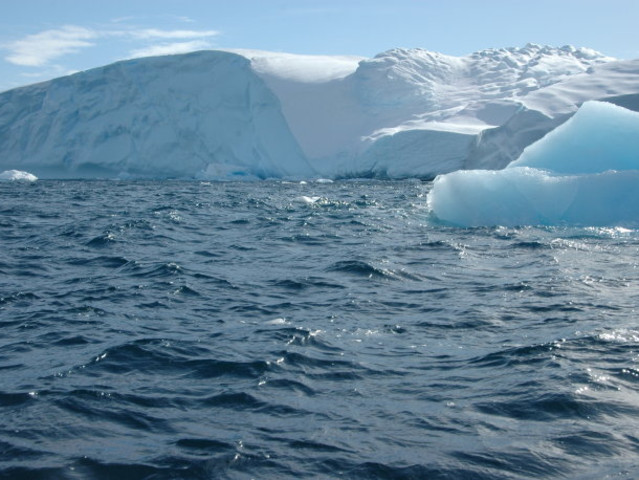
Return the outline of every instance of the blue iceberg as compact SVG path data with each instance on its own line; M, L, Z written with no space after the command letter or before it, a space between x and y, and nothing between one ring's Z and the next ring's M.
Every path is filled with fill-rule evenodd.
M616 226L639 227L639 113L634 112L608 103L591 101L584 104L571 119L526 149L518 159L500 171L459 171L437 177L428 198L429 207L440 220L459 226L575 225L580 226Z

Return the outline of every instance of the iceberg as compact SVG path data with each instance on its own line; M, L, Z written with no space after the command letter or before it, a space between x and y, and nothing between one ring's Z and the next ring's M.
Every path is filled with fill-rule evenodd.
M639 113L608 103L592 101L584 104L573 117L538 141L526 148L520 157L502 170L492 171L483 170L459 171L437 177L428 196L428 205L436 217L445 222L464 227L485 226L558 225L595 226L618 226L639 227Z
M253 70L248 59L235 54L217 51L203 51L189 54L128 60L0 94L0 167L26 169L43 178L172 178L227 179L306 177L315 175L282 115L278 99Z
M518 157L524 148L567 119L586 100L638 92L639 63L620 62L592 50L570 47L558 48L529 44L522 48L488 49L461 58L421 49L392 49L369 59L338 57L303 57L255 51L242 53L250 59L254 69L280 99L283 114L311 165L320 175L335 178L369 177L433 179L436 175L466 168L501 168ZM577 86L559 87L581 77ZM308 68L315 63L317 72L311 75ZM615 69L602 69L609 64L620 65Z
M0 173L0 181L19 181L32 182L37 180L37 177L31 173L17 170L7 170Z
M422 49L392 49L372 57L301 55L251 50L206 51L129 60L0 93L0 170L23 169L43 178L173 178L213 180L348 178L418 178L432 180L435 176L463 169L501 169L519 157L525 148L570 118L586 100L605 100L639 110L639 61L619 61L588 49L528 44L521 48L488 49L458 58Z

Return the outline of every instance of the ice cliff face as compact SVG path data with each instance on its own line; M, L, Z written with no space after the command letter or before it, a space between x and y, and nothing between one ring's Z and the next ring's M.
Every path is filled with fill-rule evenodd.
M10 165L33 172L39 177L146 177L209 178L310 176L312 171L282 116L278 100L253 71L245 58L225 52L198 52L193 54L126 61L47 82L6 92L0 95L0 166Z
M464 57L453 57L418 49L394 49L371 58L303 56L255 51L205 52L127 61L0 94L0 170L25 169L41 177L172 177L187 178L348 177L352 176L429 177L464 168L502 168L520 155L524 148L569 118L584 101L606 99L629 108L639 104L639 61L619 62L591 50L568 47L557 48L529 45L522 48L487 50Z

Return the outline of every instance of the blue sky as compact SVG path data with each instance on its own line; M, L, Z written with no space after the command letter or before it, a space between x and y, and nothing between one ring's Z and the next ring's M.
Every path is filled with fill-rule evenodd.
M482 49L525 45L529 42L559 46L568 44L589 47L620 59L639 58L639 37L636 25L639 14L639 0L260 0L6 0L0 20L0 91L137 56L173 53L210 48L247 48L307 54L340 54L370 56L394 47L418 47L453 55L463 55Z

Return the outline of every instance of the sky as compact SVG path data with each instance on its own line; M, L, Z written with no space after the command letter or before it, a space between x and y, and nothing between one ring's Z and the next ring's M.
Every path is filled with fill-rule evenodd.
M392 48L422 48L451 55L464 55L487 48L522 47L528 42L554 46L572 45L591 48L620 59L639 58L639 36L636 25L639 14L639 0L265 0L2 0L2 16L0 20L0 91L57 77L123 60L142 56L181 53L197 50L242 48L304 54L350 55L369 57Z

